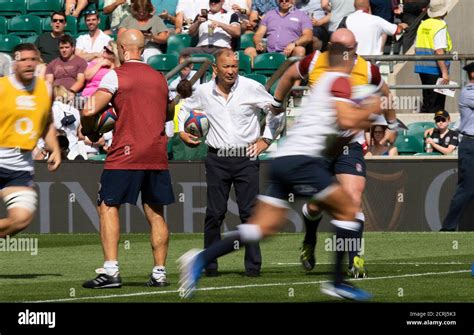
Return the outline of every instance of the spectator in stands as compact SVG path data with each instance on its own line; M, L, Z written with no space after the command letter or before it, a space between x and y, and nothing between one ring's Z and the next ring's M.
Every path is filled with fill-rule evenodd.
M142 32L145 37L146 45L142 56L145 63L148 59L148 58L154 55L161 54L162 52L159 45L165 45L169 36L168 29L161 18L153 15L153 6L150 0L136 0L132 3L131 12L131 16L127 16L120 24L118 34L119 35L130 29L136 29Z
M176 29L175 31L177 34L186 33L188 32L189 28L197 17L201 13L201 9L209 10L209 0L178 0L176 11L176 18L175 25Z
M462 68L467 72L469 78L469 82L463 89L459 98L460 124L458 128L462 138L459 148L458 157L458 182L456 191L451 201L449 211L444 221L440 231L455 231L460 223L461 218L465 215L465 211L474 198L474 106L474 61Z
M352 0L321 0L321 6L326 12L331 13L328 29L331 35L338 27L342 19L351 13L355 11L354 4Z
M174 99L175 98L177 94L176 90L179 83L183 80L191 80L191 78L195 75L197 71L193 70L193 65L191 62L189 65L184 67L180 72L178 77L171 81L169 85L169 92L170 100ZM179 58L179 64L180 64L187 60L191 56L188 54L184 54L182 53ZM199 81L196 81L193 86L193 92L199 85Z
M347 16L345 24L347 28L353 32L358 43L357 54L362 55L379 55L383 54L383 47L385 44L386 36L384 39L384 35L393 36L398 34L408 27L404 22L397 25L389 22L380 17L370 14L370 5L369 0L355 0L354 2L355 12Z
M64 30L66 26L66 16L64 12L53 12L51 15L51 25L52 31L43 33L36 39L35 44L41 54L41 57L46 64L50 63L54 59L60 56L59 49L59 40L64 34Z
M89 62L93 60L102 56L105 46L112 40L110 36L106 34L99 28L100 20L98 12L94 11L85 14L84 19L88 28L88 33L77 37L75 54Z
M74 106L73 101L70 101L67 89L62 86L54 86L53 90L54 100L52 108L53 118L53 122L56 129L64 132L64 134L67 138L69 144L68 146L67 159L71 160L80 159L82 160L87 159L87 152L83 141L79 141L78 132L80 124L80 114L76 106Z
M12 61L10 56L4 53L0 53L0 77L2 77L10 75L12 72Z
M305 47L313 41L312 23L309 17L303 11L296 9L292 10L292 0L278 0L279 8L271 11L266 14L256 32L253 39L256 47L250 47L245 50L245 54L249 55L252 60L257 56L257 53L268 52L276 52L283 53L286 57L295 56L304 56L306 52ZM262 42L263 37L267 35L267 45L265 46Z
M111 30L116 33L122 20L124 20L127 16L131 15L131 0L105 0L104 5L103 13L110 15L111 26Z
M175 31L176 16L176 12L178 0L151 0L152 4L154 8L154 14L158 16L163 20L165 24L171 31Z
M84 73L86 82L86 84L82 94L83 97L88 97L93 95L99 86L100 82L105 75L112 69L120 65L119 64L118 53L116 43L112 41L109 41L108 45L104 46L100 57L95 59L89 63L87 68Z
M447 29L447 25L444 19L448 12L448 6L446 0L431 0L428 11L429 18L421 23L417 31L416 46L416 55L443 55L452 51L452 41L449 33ZM433 85L437 84L448 85L450 81L449 72L450 61L418 61L415 65L415 73L419 74L421 81L423 85ZM436 93L433 89L423 89L423 100L420 113L434 113L440 110L444 110L446 97L445 95ZM441 78L440 82L437 81Z
M255 32L258 26L259 22L263 19L264 15L274 9L278 8L277 0L252 0L252 6L248 21L245 20L243 23L245 26L245 32L248 33Z
M456 131L449 129L450 120L450 116L448 112L444 110L436 112L434 117L436 128L427 129L424 134L425 143L431 145L433 152L437 152L446 155L450 154L455 150L459 143L458 138L458 134Z
M66 0L65 3L65 11L66 15L71 16L73 16L77 18L79 17L81 12L90 4L88 3L94 3L97 1L95 0Z
M244 19L248 19L252 6L252 0L225 0L223 8L228 12L232 12L236 13L239 17L240 20Z
M330 18L330 14L327 14L321 6L321 0L296 0L295 3L296 7L306 13L311 19L313 27L313 50L317 50L326 49L327 44L329 40L329 34L327 28Z
M415 40L418 28L421 23L426 17L426 12L430 2L430 0L403 0L403 6L400 6L400 0L396 0L399 6L394 12L401 17L401 21L409 25L409 29L404 33L402 41L404 54L406 53L413 44Z
M241 34L241 30L238 14L228 12L223 9L224 0L209 0L209 11L200 13L189 29L189 35L194 36L198 36L199 40L196 47L186 48L182 50L182 53L189 54L195 54L199 53L214 54L219 50L225 48L232 49L232 38L239 38Z
M60 57L57 58L48 64L46 71L46 81L54 85L63 85L68 91L72 99L78 92L80 92L84 86L85 80L84 72L87 67L87 62L82 58L74 55L75 46L72 37L68 35L64 35L59 40Z
M394 9L398 6L397 1L389 0L370 0L370 4L371 14L380 17L385 20L391 23L394 23Z
M374 124L370 129L370 139L368 151L365 155L366 157L371 156L394 156L398 155L398 151L395 146L391 147L389 142L384 143L386 144L381 144L381 141L385 138L385 134L388 128L386 124Z

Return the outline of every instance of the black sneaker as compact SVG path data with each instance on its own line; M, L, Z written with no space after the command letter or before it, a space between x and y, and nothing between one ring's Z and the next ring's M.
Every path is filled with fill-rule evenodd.
M95 279L84 282L82 286L85 288L93 289L112 288L121 288L122 284L121 278L119 273L118 271L115 275L111 276L104 273L100 273Z
M310 271L314 268L316 263L315 254L315 245L304 243L301 249L300 257L300 261L303 267L306 271Z
M165 287L171 284L167 281L166 275L161 276L157 279L154 278L153 275L150 275L150 277L148 281L145 284L146 287Z

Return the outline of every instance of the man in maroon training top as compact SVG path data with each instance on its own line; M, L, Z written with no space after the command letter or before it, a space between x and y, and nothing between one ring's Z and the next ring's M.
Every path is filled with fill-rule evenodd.
M98 199L101 238L105 260L103 268L97 269L98 276L94 279L84 282L83 288L118 288L122 286L118 261L118 245L120 236L119 209L121 204L128 203L136 205L140 191L145 215L151 227L151 242L155 266L146 286L162 287L168 285L166 277L165 263L168 249L168 228L163 216L163 206L175 202L168 168L167 153L167 138L164 130L169 106L167 82L162 74L141 61L141 56L145 42L142 33L137 30L128 30L119 36L118 43L119 56L122 66L109 72L102 80L98 90L92 97L93 103L83 111L82 120L84 132L90 131L96 114L100 113L108 103L112 102L118 117L115 126L113 142L105 162Z

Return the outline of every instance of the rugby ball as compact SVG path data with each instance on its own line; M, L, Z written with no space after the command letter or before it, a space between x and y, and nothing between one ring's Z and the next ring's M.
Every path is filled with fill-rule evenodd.
M113 130L118 117L113 108L114 107L107 106L106 109L97 115L94 128L94 131L103 134Z
M187 114L185 119L184 128L185 132L193 135L199 138L206 136L208 132L209 128L209 122L204 112L200 111L193 110Z

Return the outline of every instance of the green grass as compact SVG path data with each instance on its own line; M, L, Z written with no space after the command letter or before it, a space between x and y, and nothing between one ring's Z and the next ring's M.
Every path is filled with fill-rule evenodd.
M53 300L79 302L182 302L177 292L178 275L175 260L188 249L202 246L203 234L171 234L167 269L171 285L165 288L147 288L143 286L152 268L152 257L147 234L123 234L120 246L120 261L122 278L124 286L120 289L106 290L86 290L81 287L82 282L95 276L94 269L102 266L102 253L98 234L48 235L21 234L15 237L33 237L39 239L39 254L33 257L29 252L0 252L0 302L12 302ZM370 279L358 280L356 284L374 294L374 302L474 302L474 281L469 271L474 258L474 233L366 233L365 238L365 257ZM311 272L306 274L298 263L302 234L281 234L261 244L263 260L262 276L258 278L243 277L243 251L220 258L219 268L221 275L216 278L203 278L199 287L209 290L199 291L191 301L196 302L312 302L335 301L319 293L320 282L329 280L333 254L324 250L324 238L328 238L330 234L320 234L317 253L318 266ZM131 247L125 250L125 242Z

